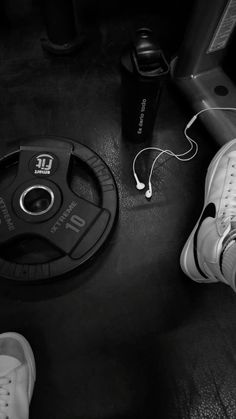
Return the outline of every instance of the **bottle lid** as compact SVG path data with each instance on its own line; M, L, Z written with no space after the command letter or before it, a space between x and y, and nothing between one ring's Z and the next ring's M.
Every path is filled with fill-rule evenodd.
M155 77L167 74L169 72L169 68L168 64L158 43L154 38L152 30L148 28L139 28L136 32L131 53L131 58L135 69L138 74L145 77Z

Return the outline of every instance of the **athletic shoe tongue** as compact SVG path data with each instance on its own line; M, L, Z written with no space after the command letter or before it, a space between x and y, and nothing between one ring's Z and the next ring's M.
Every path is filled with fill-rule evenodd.
M0 377L3 377L10 373L11 371L21 365L20 361L17 359L13 357L5 355L1 355L0 358Z

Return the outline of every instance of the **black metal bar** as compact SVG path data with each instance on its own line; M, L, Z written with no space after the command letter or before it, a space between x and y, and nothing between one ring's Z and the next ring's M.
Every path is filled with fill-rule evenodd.
M81 34L78 34L78 28L76 27L76 23L74 13L73 0L43 0L42 4L43 6L43 12L47 34L47 38L42 40L42 46L47 50L52 53L57 54L67 54L72 52L80 46L83 41Z

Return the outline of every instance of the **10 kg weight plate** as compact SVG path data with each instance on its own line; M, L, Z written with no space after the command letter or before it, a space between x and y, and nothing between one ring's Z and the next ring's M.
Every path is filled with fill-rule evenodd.
M83 265L98 251L110 235L116 219L118 208L118 195L115 181L111 172L105 162L94 152L89 148L79 143L59 137L35 137L25 142L18 150L7 155L0 159L0 276L8 279L20 281L39 281L57 278Z

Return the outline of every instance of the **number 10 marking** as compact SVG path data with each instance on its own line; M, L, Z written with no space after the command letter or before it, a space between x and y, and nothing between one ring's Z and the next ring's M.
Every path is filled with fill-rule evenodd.
M77 215L72 215L70 219L70 223L66 223L65 227L66 229L70 229L77 233L79 233L81 228L85 226L86 223L84 219L83 219Z

